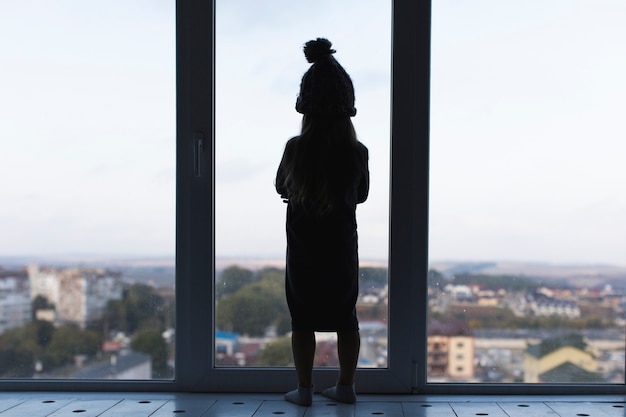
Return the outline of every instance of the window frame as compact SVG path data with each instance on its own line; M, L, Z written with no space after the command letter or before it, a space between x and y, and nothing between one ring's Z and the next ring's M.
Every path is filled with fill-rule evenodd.
M417 229L425 232L428 226L427 217L427 202L421 201L418 215L416 209L412 209L415 198L399 189L393 190L393 177L403 178L406 172L411 172L414 165L419 166L419 175L423 183L421 189L427 189L427 165L428 153L415 143L428 144L428 76L416 77L416 69L426 76L429 71L429 60L416 62L411 55L394 54L393 50L397 44L401 45L399 50L409 49L421 36L425 55L429 56L429 40L423 36L430 33L430 2L392 1L393 32L392 37L392 71L391 158L393 162L390 174L390 194L397 197L390 206L391 218L414 218ZM412 393L417 382L418 362L411 359L415 344L411 329L415 329L417 315L405 313L413 305L412 300L422 297L421 305L426 306L426 295L420 295L413 276L427 277L427 239L420 243L421 257L407 256L418 252L411 243L415 234L407 229L404 223L390 221L389 280L389 297L395 301L389 306L388 335L388 367L384 369L358 369L357 374L359 391L365 393ZM215 367L209 363L207 390L215 392L283 392L292 388L296 383L295 374L292 368L239 368ZM337 369L315 369L314 380L317 386L331 386L336 382ZM413 123L414 115L419 113L419 105L424 113L418 125ZM415 153L422 157L422 161L410 157ZM394 251L393 247L403 248L404 252ZM423 21L415 25L420 15ZM414 139L421 134L422 141ZM212 321L208 325L214 331ZM212 343L210 351L216 351ZM407 290L410 286L414 296ZM400 107L404 111L393 111ZM414 96L411 91L419 91ZM411 38L405 39L409 33Z
M0 380L0 391L45 390L52 391L255 392L282 392L293 387L295 376L292 369L215 368L212 360L215 349L213 320L214 268L214 93L215 9L213 1L195 0L177 0L176 5L177 130L176 293L176 376L174 381L38 380ZM393 5L391 151L390 194L389 304L389 361L387 370L359 369L357 377L359 391L365 393L474 394L622 394L625 384L487 384L427 383L427 299L428 243L430 32L431 1L391 0ZM318 381L329 385L335 382L336 371L323 369L316 372Z

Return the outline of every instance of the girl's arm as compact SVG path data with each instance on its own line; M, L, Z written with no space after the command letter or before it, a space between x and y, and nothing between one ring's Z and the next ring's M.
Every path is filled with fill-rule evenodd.
M357 203L363 203L367 199L369 192L369 187L370 183L368 163L368 149L363 145L361 145L361 149L363 164L363 170L360 181L358 187L357 199Z

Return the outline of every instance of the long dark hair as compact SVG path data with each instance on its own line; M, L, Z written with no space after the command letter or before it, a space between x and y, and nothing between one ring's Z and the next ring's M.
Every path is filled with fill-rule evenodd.
M335 116L303 115L301 134L293 140L289 156L284 167L284 185L289 191L289 199L298 204L306 204L314 208L317 214L323 215L332 210L337 199L345 190L348 185L355 166L354 161L359 153L356 132L349 116Z

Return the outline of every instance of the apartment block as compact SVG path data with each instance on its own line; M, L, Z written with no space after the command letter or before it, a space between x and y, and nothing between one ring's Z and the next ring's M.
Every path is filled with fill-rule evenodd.
M31 304L29 284L28 279L25 273L21 271L0 271L0 334L11 328L22 326L31 321Z
M430 321L427 342L428 368L428 377L434 380L442 378L446 380L468 380L474 378L474 364L475 342L474 337L467 327L467 324L462 321L452 321L448 322Z
M41 268L37 265L32 265L27 268L30 282L30 295L32 299L38 296L42 296L55 306L56 314L56 323L61 324L72 323L84 327L89 322L100 318L109 300L122 299L122 287L121 276L119 272L96 268Z

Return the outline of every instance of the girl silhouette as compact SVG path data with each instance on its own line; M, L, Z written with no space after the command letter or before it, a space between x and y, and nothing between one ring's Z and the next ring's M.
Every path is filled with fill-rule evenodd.
M311 67L303 76L295 109L303 115L301 133L287 142L276 176L276 190L287 203L286 228L287 237L286 294L292 320L292 348L298 382L298 388L285 394L285 400L302 405L311 405L313 391L312 376L315 348L315 331L337 333L340 370L337 385L322 391L323 395L341 402L352 403L356 401L354 379L360 346L360 338L355 306L358 294L358 247L357 242L356 205L365 201L369 190L368 149L357 140L351 117L356 114L353 85L349 76L333 56L335 52L327 39L320 38L305 43L304 54Z

